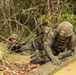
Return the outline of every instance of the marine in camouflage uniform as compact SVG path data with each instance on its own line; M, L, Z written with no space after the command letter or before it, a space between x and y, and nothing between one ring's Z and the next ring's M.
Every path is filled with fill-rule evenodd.
M73 39L72 41L73 35L73 27L71 23L67 21L63 21L65 22L60 23L56 30L50 31L51 30L47 27L48 28L45 27L43 31L44 33L44 35L42 39L41 40L43 41L41 45L44 45L40 47L44 47L40 50L44 50L45 54L46 56L47 54L47 57L51 60L53 64L57 65L61 65L63 63L57 58L63 58L73 54L74 50L73 48L72 50L72 45ZM31 60L32 64L33 63L35 62L36 64L39 60L38 58L38 61L36 57L35 59Z
M46 52L44 48L44 41L47 39L48 35L47 33L49 33L50 29L49 27L44 27L42 31L41 30L41 34L32 42L32 45L35 50L35 52L31 55L31 59L30 63L35 64L41 64L41 65L49 61L50 61L48 57L47 56Z
M23 43L21 43L18 41L19 37L17 34L12 34L8 39L7 46L8 48L10 53L13 52L20 53L22 55L31 55L33 52L33 48L31 43L25 44L25 42Z
M10 52L12 51L17 52L21 52L21 48L20 50L21 46L18 41L19 37L17 34L12 34L8 39L7 46Z

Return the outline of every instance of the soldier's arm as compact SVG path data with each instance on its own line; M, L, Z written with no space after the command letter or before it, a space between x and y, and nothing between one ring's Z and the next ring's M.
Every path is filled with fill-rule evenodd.
M36 56L38 53L39 55L39 49L38 44L34 41L32 41L32 45L35 50L35 51L31 56L30 58L32 58Z
M73 52L74 52L73 45L74 39L74 35L72 35L69 40L69 43L67 45L68 52L69 50Z
M58 66L59 64L59 66L63 63L55 56L54 55L52 52L52 48L51 47L55 37L56 33L55 34L51 34L51 38L49 35L50 39L46 39L46 41L44 43L44 47L48 56L51 60L53 64Z
M72 39L72 46L76 46L76 34L74 33L73 32Z
M39 49L38 44L34 41L32 41L32 45L35 50L38 50Z
M67 50L62 53L59 53L59 56L58 54L59 58L64 58L70 56L74 53L73 44L74 40L74 36L70 36L72 37L69 37L69 41L67 45Z

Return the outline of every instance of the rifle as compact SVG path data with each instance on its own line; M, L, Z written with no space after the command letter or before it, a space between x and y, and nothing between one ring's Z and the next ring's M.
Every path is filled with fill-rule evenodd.
M9 50L10 52L12 51L19 52L17 51L21 52L22 50L21 49L23 45L24 47L25 43L15 43L17 44L13 44Z

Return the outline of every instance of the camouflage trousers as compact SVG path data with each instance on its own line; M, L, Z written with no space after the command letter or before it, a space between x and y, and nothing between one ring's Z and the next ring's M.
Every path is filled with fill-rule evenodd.
M42 65L48 62L49 60L50 62L50 60L46 54L44 53L43 55L43 52L40 52L40 53L36 55L36 56L31 59L30 63L34 64L38 64Z

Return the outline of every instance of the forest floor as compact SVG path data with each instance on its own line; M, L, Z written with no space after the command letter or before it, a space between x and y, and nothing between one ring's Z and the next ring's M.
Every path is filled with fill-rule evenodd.
M24 55L21 55L19 53L12 53L12 54L8 54L8 60L7 61L2 60L0 61L0 75L38 75L39 74L39 75L48 75L49 72L49 75L51 75L51 72L53 74L52 71L54 69L54 66L51 64L50 63L47 63L41 66L39 64L34 64L34 65L33 64L29 64L30 61L30 56L24 56ZM2 47L3 46L3 44L0 44L0 49L1 49L1 46L3 49L4 47ZM74 57L74 61L76 59L76 57ZM64 60L65 62L67 59L66 60ZM70 59L70 57L68 59ZM59 75L59 72L58 75ZM72 60L73 61L73 59ZM50 67L50 66L52 66ZM65 67L67 67L65 66ZM47 69L49 69L47 70ZM74 64L75 65L75 64ZM75 67L75 66L74 66ZM44 68L44 69L43 68Z
M3 56L3 51L7 50L6 49L6 46L2 43L0 43L0 75L25 75L35 71L36 68L40 66L39 64L29 64L30 60L30 56L27 56L21 55L18 53L10 53L12 54L8 53L7 55L5 52ZM5 57L6 60L4 60Z

